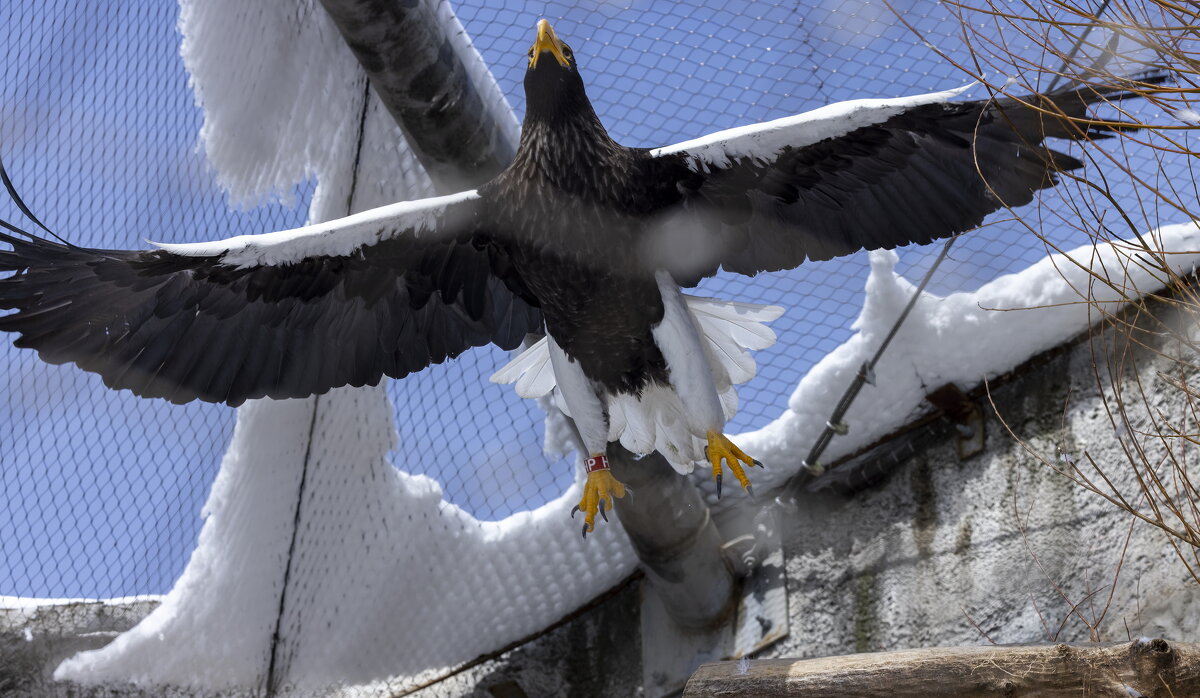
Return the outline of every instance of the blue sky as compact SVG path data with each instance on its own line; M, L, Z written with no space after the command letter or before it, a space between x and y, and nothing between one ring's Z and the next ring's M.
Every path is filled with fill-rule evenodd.
M270 204L248 211L231 211L196 148L201 115L194 106L178 51L177 6L162 0L144 0L102 5L20 0L0 5L0 151L27 201L48 225L81 245L140 248L142 239L198 240L290 227L303 223L310 183L298 186L298 208ZM893 20L881 3L742 2L734 13L723 2L547 3L474 1L456 4L460 17L520 116L524 57L536 19L548 16L579 57L593 103L615 139L629 145L661 145L858 96L895 96L959 86L966 79ZM215 405L173 406L106 390L97 377L69 367L49 367L5 341L0 348L0 595L109 596L166 591L185 563L200 525L199 513L233 426L234 411ZM392 385L402 443L420 445L418 457L405 453L407 466L442 481L447 498L486 520L536 506L560 493L572 481L571 463L542 456L540 417L535 406L485 379L507 359L497 350L481 350ZM794 384L815 361L849 336L867 269L864 255L752 279L718 278L704 284L701 294L786 305L776 346L758 354L760 374L741 391L742 410L729 429L732 433L765 424L783 408ZM960 243L932 286L937 293L969 289L1042 256L1042 244L1010 226L994 226ZM956 25L949 18L920 15L937 9L932 3L911 3L911 20L949 42ZM919 277L937 248L902 252L901 271ZM19 219L12 205L1 202L0 218Z

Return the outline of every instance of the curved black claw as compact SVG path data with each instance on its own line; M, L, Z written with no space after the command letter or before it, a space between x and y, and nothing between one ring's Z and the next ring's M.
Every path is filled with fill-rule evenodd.
M716 485L716 495L719 500L722 494L722 482L723 478L722 474L718 474L715 479Z
M752 459L752 464L755 466L765 469L765 464L760 461L756 459Z
M585 523L582 528L582 538L585 540L588 532L588 525Z
M756 501L756 497L755 496L751 485L746 485L745 490L750 497L751 499Z
M575 505L570 514L570 516L573 520L575 514L581 511L580 507L577 505Z
M598 504L598 512L605 522L609 522L607 516L605 512L605 500L600 500Z

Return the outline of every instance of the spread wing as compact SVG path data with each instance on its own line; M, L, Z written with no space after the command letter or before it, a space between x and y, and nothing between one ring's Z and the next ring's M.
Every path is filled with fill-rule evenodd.
M528 332L541 331L542 315L511 269L507 256L491 239L480 214L482 201L474 191L388 206L330 222L287 231L198 244L164 245L153 251L117 251L80 248L39 238L7 225L0 238L13 249L0 251L0 272L14 272L0 281L0 308L16 311L0 318L0 330L20 333L15 346L33 348L49 363L71 363L101 375L107 386L181 403L197 399L238 405L248 399L304 397L341 386L375 384L384 376L401 377L491 341L507 349L516 348Z
M796 116L727 131L648 152L661 169L673 172L680 201L662 216L647 243L646 256L672 272L680 283L690 285L719 268L744 274L792 268L807 260L822 260L864 249L891 248L909 243L925 243L969 230L998 208L1027 204L1037 190L1054 185L1056 171L1082 167L1082 162L1043 145L1045 137L1081 139L1104 137L1109 130L1132 125L1082 126L1045 115L1021 102L1081 119L1089 102L1119 99L1130 95L1102 89L1071 89L1022 99L951 102L962 89L898 99L843 102Z

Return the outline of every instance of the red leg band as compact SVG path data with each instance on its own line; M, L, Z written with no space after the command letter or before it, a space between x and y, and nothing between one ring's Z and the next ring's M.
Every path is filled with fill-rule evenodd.
M586 473L590 473L609 469L609 463L606 455L601 455L587 458L584 463Z

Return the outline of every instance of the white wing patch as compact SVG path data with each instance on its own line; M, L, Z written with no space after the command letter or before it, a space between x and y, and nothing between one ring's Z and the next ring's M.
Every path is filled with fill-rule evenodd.
M289 264L314 256L349 256L361 248L410 230L415 235L430 231L433 225L449 206L480 197L474 189L449 195L396 203L368 210L347 217L294 229L256 235L243 235L217 241L181 244L148 242L170 253L185 256L219 256L224 264L239 267Z
M703 137L651 150L650 154L655 157L679 153L689 156L689 165L694 171L728 167L735 158L752 158L766 162L773 160L786 147L800 148L827 139L843 135L858 128L882 122L913 107L934 103L944 103L959 95L974 84L969 84L956 89L895 99L863 99L840 102L800 114L771 121L719 131Z
M688 309L699 327L725 420L737 414L738 400L735 386L755 376L756 365L748 350L766 349L776 341L775 333L765 323L775 320L784 312L781 307L719 300L684 295ZM681 473L691 472L694 462L704 459L705 441L694 434L688 426L687 411L676 392L668 386L651 385L640 395L609 395L606 400L609 420L609 441L618 441L630 451L643 454L658 450ZM571 417L553 371L547 342L544 338L525 350L491 376L492 383L515 384L516 393L523 398L540 398L552 393L558 408Z

